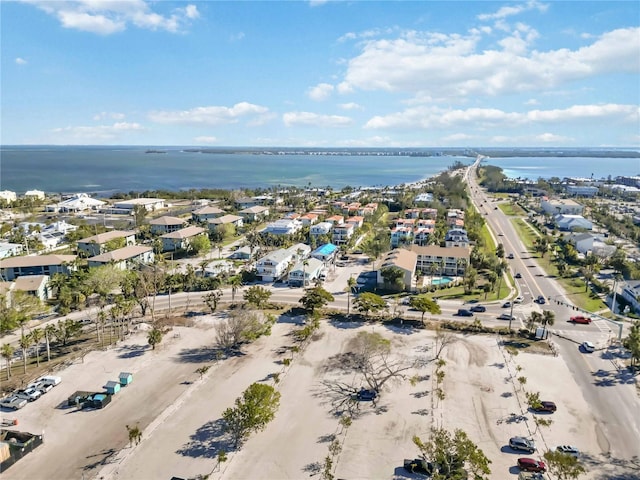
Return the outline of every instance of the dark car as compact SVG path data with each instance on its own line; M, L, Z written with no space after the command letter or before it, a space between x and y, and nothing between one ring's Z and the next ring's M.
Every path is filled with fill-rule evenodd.
M521 470L531 472L538 472L542 473L546 472L546 465L544 462L529 458L519 458L517 461L518 466Z
M525 451L531 453L535 452L536 450L535 442L533 440L523 437L518 436L510 438L509 443L510 448L517 450Z
M502 306L502 308L510 308L512 305L513 304L509 301L505 302Z
M535 301L536 303L541 304L541 305L546 303L545 297L541 295L537 297Z
M486 307L482 305L475 305L470 308L471 313L472 312L486 312Z
M523 276L519 273L516 273L515 276L516 279L521 279L522 277Z
M551 413L556 412L557 408L555 403L550 401L542 401L541 403L534 408L531 409L535 412L546 412Z
M376 399L377 397L377 392L374 390L361 388L361 389L356 395L357 400L366 401L372 401Z
M457 311L457 315L460 316L468 317L472 317L473 315L472 311L465 309L460 309Z

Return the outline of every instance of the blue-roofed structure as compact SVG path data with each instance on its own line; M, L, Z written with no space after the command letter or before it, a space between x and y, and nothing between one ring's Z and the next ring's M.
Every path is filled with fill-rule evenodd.
M310 257L320 260L326 264L330 262L334 259L337 254L338 250L338 246L331 243L327 243L317 248L311 253Z

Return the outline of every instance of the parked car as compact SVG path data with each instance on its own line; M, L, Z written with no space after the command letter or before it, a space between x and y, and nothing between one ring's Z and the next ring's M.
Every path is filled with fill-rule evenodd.
M509 314L503 313L497 317L497 319L502 320L515 320L515 317Z
M52 386L56 386L61 383L62 379L58 376L47 375L49 376L43 376L39 378L35 381L40 382L41 382L52 385Z
M525 451L531 453L535 452L536 450L535 442L527 438L518 436L510 438L509 443L510 448L517 450Z
M475 305L470 308L471 313L472 312L486 312L486 307L482 305Z
M41 392L41 394L44 394L50 391L53 387L51 384L39 381L31 383L27 385L27 389L28 389L32 388Z
M28 403L27 399L20 397L16 395L12 395L4 398L0 401L0 407L16 410L24 407Z
M419 459L404 459L404 469L412 473L420 473L428 475L432 474L434 470L433 464L422 459L418 458Z
M455 315L467 317L471 317L473 316L473 312L469 310L465 309L458 309L457 314Z
M561 445L556 448L557 451L573 456L577 458L579 455L579 451L576 447L568 445Z
M586 341L581 344L581 346L582 350L587 353L591 353L595 351L595 345L592 343L588 341Z
M515 274L515 278L517 279L521 279L522 277L522 276L519 272Z
M543 401L535 408L531 408L535 412L545 412L552 413L556 411L557 407L555 403L550 401Z
M592 322L591 318L582 316L572 316L569 321L572 323L577 324L589 324Z
M513 305L512 304L510 301L506 301L508 302L503 303L502 308L509 308Z
M27 399L29 401L34 401L38 399L42 394L40 391L34 388L26 388L28 389L20 390L16 391L16 395L23 398Z
M376 399L377 397L377 392L374 390L361 388L360 391L357 392L356 396L357 400L366 401L372 401Z
M530 458L518 458L517 463L519 468L524 471L543 473L546 472L546 465L544 462L540 461Z

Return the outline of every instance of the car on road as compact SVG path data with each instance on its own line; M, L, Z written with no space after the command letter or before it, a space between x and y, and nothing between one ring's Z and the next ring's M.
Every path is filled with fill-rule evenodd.
M513 253L509 253L507 257L509 259L513 259L515 258Z
M470 308L471 313L472 312L477 312L479 313L486 312L486 307L482 305L475 305Z
M503 302L502 308L510 308L512 306L512 302L508 301L504 303Z
M376 399L377 397L377 393L375 390L362 388L357 392L356 397L357 400L366 401L372 401Z
M519 303L523 303L524 299L524 297L523 296L519 296L514 299L514 303L519 304Z
M550 401L541 401L539 405L537 405L533 408L531 409L535 412L545 412L552 413L556 411L557 407L555 403Z
M523 276L519 273L516 273L515 276L516 279L521 279L522 277Z
M557 451L577 458L579 455L579 451L576 447L568 445L561 445L556 448Z
M536 450L535 442L532 440L524 437L516 436L509 439L509 445L513 450L517 450L524 451L531 453L535 452Z
M582 316L581 315L579 316L572 316L569 321L570 323L579 324L589 324L592 322L591 318Z
M467 317L471 317L473 316L473 312L469 310L465 309L458 309L457 314L455 315L460 316Z
M587 353L591 353L595 351L595 346L592 342L586 341L580 345L580 346L583 351Z
M542 473L546 472L546 465L544 462L540 461L530 458L518 458L517 463L519 468L524 471Z
M541 304L541 305L546 303L545 297L541 295L539 295L535 300L536 303Z
M4 398L0 401L0 407L10 409L17 410L24 407L28 403L27 399L20 397L16 395L12 395Z
M502 320L515 320L515 317L509 314L503 313L497 317L497 319Z

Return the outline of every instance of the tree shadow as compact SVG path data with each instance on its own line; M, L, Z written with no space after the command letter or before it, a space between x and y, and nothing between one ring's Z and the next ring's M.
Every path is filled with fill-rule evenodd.
M141 356L149 349L150 345L141 345L137 344L135 345L124 345L119 348L120 354L117 356L120 358L133 358Z
M86 456L85 458L90 459L95 457L99 457L94 461L92 461L83 466L83 470L91 470L99 466L103 466L110 463L112 459L117 453L116 449L110 448L112 449L106 449L96 454Z
M429 391L425 390L426 391L421 391L412 393L412 395L416 398L422 398L426 396L430 393Z
M384 322L383 326L395 334L410 335L417 333L423 329L421 322L417 321L409 320L405 320L401 321L391 320L393 321Z
M309 474L309 476L313 476L317 475L321 473L323 467L322 463L318 462L314 462L306 465L302 468L302 471Z
M319 437L318 438L317 443L329 443L336 439L336 435L335 433L331 433L331 434L322 435Z
M351 320L345 318L345 317L341 315L339 316L330 316L328 323L335 328L347 330L345 329L355 329L360 328L366 326L366 322L355 320L351 316Z
M411 412L411 414L423 416L428 416L430 412L429 409L424 408L422 409L416 410Z
M501 397L505 398L509 398L513 396L513 392L506 391L508 392L503 392L501 395Z
M492 364L489 366L495 367L499 369L501 369L505 367L505 363L502 363L496 362Z
M608 371L601 369L591 373L594 378L594 385L604 387L614 386L618 384L635 384L635 377L634 372L627 369L619 371Z
M244 356L245 354L240 349L224 349L213 347L206 346L202 347L199 347L183 349L177 355L176 361L182 363L204 363L227 359L227 358Z
M196 430L194 434L190 436L190 441L180 449L175 452L181 455L194 458L217 458L218 452L223 451L228 452L235 451L236 448L232 439L225 431L224 424L224 420L221 418L214 421L207 422Z

